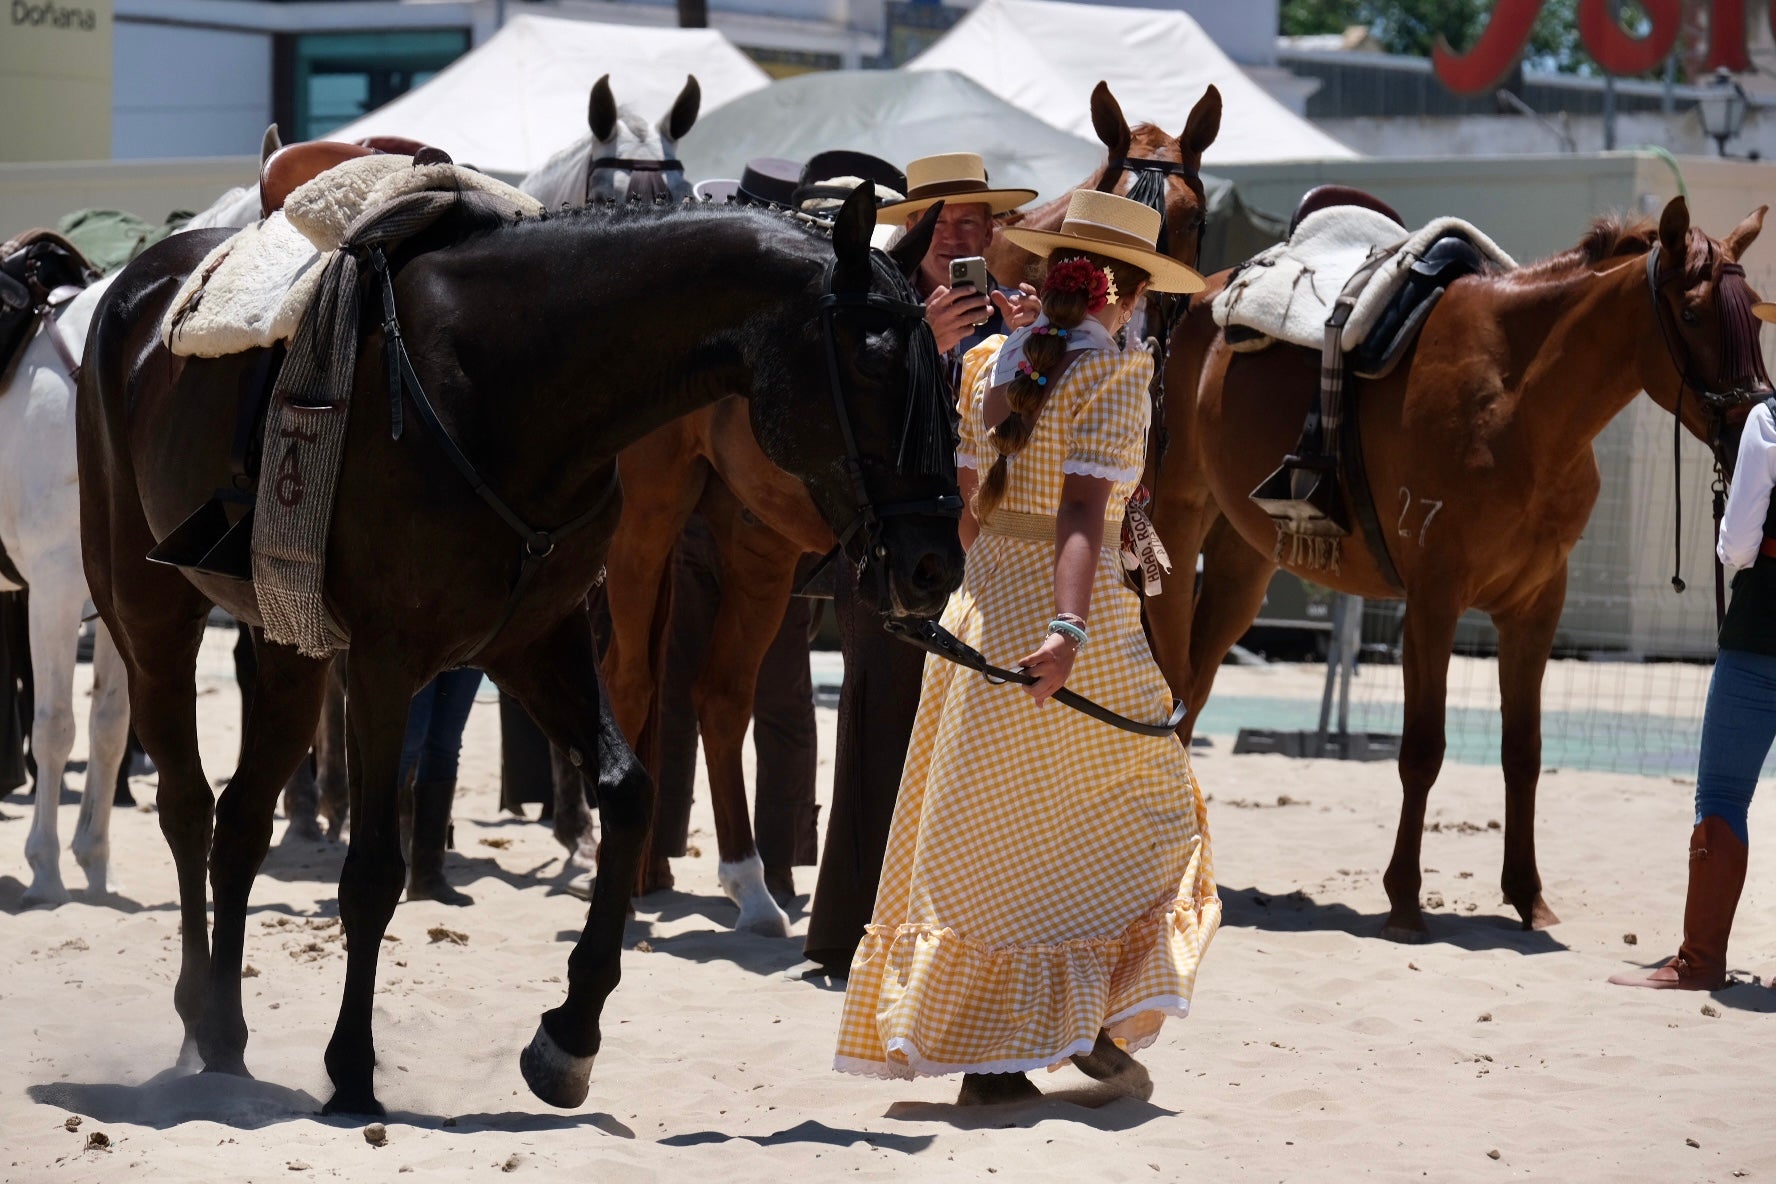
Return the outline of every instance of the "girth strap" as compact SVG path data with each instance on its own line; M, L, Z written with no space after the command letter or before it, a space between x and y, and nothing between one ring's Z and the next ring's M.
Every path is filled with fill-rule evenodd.
M493 490L455 440L438 415L414 369L398 324L391 272L380 246L368 251L369 263L380 278L384 319L385 353L389 357L391 429L398 438L401 424L398 412L402 388L411 399L420 419L473 492L519 536L523 544L520 572L498 621L457 664L466 665L504 628L540 565L552 554L557 544L604 513L620 489L616 461L611 461L608 483L589 509L553 530L540 530L528 524Z
M1021 667L1011 670L995 666L981 654L956 637L936 621L924 620L915 624L896 620L884 621L884 629L893 636L948 661L980 673L994 684L1012 683L1031 686L1039 680ZM1054 695L1055 700L1074 710L1122 730L1145 736L1162 737L1173 734L1186 716L1187 707L1175 699L1170 717L1164 723L1150 724L1130 719L1062 686Z

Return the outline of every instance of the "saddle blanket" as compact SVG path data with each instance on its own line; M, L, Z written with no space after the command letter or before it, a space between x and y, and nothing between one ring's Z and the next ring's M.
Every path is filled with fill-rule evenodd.
M1463 219L1439 217L1414 233L1381 213L1357 206L1334 206L1306 216L1289 240L1255 255L1230 280L1211 306L1216 325L1246 327L1279 340L1316 350L1323 348L1327 321L1348 280L1373 256L1394 249L1361 291L1339 338L1347 353L1361 345L1414 264L1438 240L1452 233L1465 234L1486 261L1504 270L1516 267L1515 261L1482 232Z
M503 197L522 215L541 213L541 203L511 186L480 173L454 165L414 165L411 156L380 154L349 160L327 170L291 192L283 208L218 245L186 279L163 320L160 338L172 353L183 356L218 357L290 341L317 294L327 264L359 217L405 195L429 191L479 191Z

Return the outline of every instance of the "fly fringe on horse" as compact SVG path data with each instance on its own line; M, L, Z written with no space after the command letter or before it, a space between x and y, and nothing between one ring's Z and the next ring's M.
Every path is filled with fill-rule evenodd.
M1342 541L1341 537L1301 534L1278 528L1277 543L1272 557L1281 565L1293 568L1339 573L1342 554Z

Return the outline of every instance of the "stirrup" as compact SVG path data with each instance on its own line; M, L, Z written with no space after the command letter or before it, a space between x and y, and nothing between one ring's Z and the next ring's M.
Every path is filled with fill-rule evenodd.
M202 505L145 556L150 561L233 579L250 580L253 509L250 501L224 492L218 494ZM231 525L227 509L228 503L247 500L247 512Z
M1287 533L1324 537L1344 537L1351 534L1340 488L1336 459L1323 454L1289 454L1277 469L1252 491L1250 498Z

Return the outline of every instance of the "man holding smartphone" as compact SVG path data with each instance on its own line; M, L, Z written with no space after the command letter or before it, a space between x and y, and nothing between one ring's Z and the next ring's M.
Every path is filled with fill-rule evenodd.
M844 639L846 674L840 698L833 796L805 947L806 956L830 975L843 977L870 918L919 694L924 653L883 632L879 610L856 592L846 564L835 587L835 614ZM1041 310L1033 288L1005 288L994 281L983 259L997 227L993 217L1029 202L1034 190L991 188L981 156L970 152L916 159L907 166L907 199L878 207L879 223L910 228L939 200L945 202L915 282L944 362L945 377L953 399L960 379L963 355L987 338L1032 323Z

